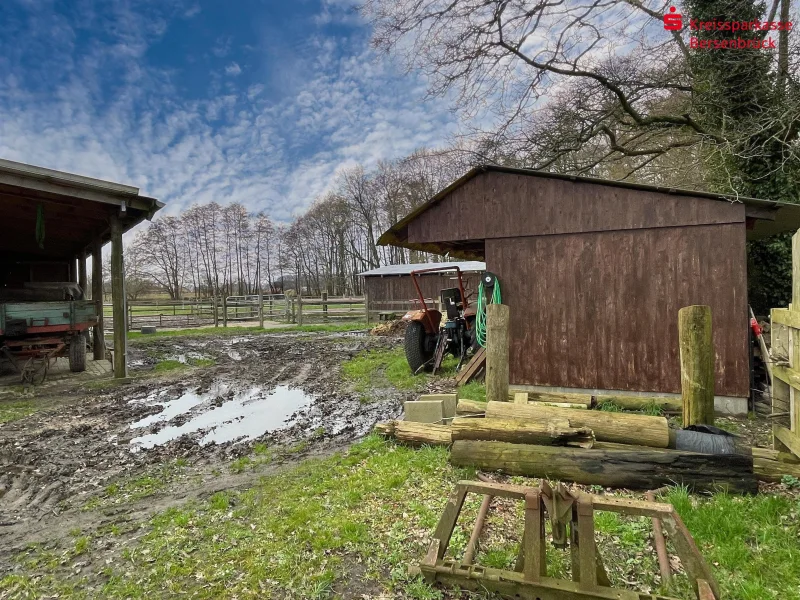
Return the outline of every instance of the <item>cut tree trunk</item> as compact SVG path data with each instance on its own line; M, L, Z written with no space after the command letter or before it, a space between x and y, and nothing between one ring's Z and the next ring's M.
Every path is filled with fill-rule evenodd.
M440 445L449 446L451 443L451 426L428 423L421 423L397 420L375 425L375 431L380 434L389 437L393 437L397 440L406 444L414 446L429 445Z
M483 415L485 412L487 407L487 403L478 401L468 400L458 400L457 405L456 413L458 416L471 415Z
M559 446L569 446L585 448L591 448L594 442L594 436L591 430L587 428L577 428L571 427L567 419L556 418L541 422L526 422L510 420L492 419L463 418L454 420L451 426L453 440L474 440L501 441L520 444L533 444Z
M694 305L682 308L678 311L679 327L679 342L682 396L682 415L683 427L699 424L714 425L715 357L712 336L712 324L711 307L703 305Z
M578 410L541 406L531 404L523 405L501 402L488 402L485 417L493 419L514 419L528 421L543 422L553 418L567 418L572 427L589 427L594 433L596 440L663 448L667 448L669 444L669 428L666 418L650 416L607 412L592 410Z
M654 489L666 485L683 484L696 491L717 491L722 488L735 493L758 493L758 482L753 472L753 456L735 455L712 455L661 449L605 450L568 448L485 441L458 440L453 443L450 461L457 466L471 466L490 471L500 471L507 474L569 481L589 485L637 489Z

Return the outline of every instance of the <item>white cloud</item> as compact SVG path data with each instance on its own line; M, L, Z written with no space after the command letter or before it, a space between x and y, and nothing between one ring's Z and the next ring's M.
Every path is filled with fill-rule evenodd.
M242 70L238 63L234 62L225 67L225 73L230 76L237 76L241 74Z
M444 103L422 103L419 83L400 76L387 65L376 61L364 43L322 37L310 40L308 55L297 61L291 88L272 89L268 74L260 82L248 64L248 85L239 85L237 77L211 88L207 98L183 98L171 72L146 65L146 51L153 41L164 35L164 21L147 25L136 14L120 12L113 31L119 33L109 44L95 44L90 52L65 54L43 65L44 73L58 69L60 76L44 89L32 86L21 57L0 52L0 157L136 185L145 193L167 202L166 213L176 213L194 202L241 201L253 210L265 210L278 220L286 220L307 208L315 197L327 191L337 170L356 161L372 167L380 160L404 156L419 147L441 145L456 127ZM60 20L57 35L67 41L79 34L67 23ZM238 63L232 61L225 70L230 75L243 73ZM114 85L109 85L109 73L114 73Z

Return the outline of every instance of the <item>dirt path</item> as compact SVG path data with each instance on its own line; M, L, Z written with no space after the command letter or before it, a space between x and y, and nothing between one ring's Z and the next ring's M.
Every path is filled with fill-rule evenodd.
M214 338L159 338L131 346L134 382L120 387L73 389L66 384L46 390L52 408L0 427L0 574L12 567L12 558L29 544L57 539L71 531L127 521L139 521L158 511L189 499L208 497L217 491L246 486L265 474L309 455L329 453L366 434L376 422L396 416L410 393L393 390L375 390L368 404L341 378L340 363L367 348L394 347L400 340L344 334L264 334L253 336ZM175 463L178 458L183 468L164 473L157 493L119 505L107 502L92 510L92 503L107 496L109 487ZM262 468L233 473L220 466L251 452L257 446L281 449ZM154 363L162 360L215 361L213 366L181 369L161 376L135 377L152 372Z

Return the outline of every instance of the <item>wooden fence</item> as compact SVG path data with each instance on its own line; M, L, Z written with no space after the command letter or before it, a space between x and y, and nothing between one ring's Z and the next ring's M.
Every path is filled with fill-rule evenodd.
M791 452L800 458L800 231L792 237L792 301L788 309L772 309L771 314L772 370L772 384L773 442L775 449Z

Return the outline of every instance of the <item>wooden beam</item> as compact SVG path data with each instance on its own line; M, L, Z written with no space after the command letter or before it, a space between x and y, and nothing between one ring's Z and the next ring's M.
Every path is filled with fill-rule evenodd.
M488 304L487 311L486 370L486 395L487 401L507 402L509 394L509 337L510 315L509 307L501 304Z
M800 457L800 435L797 434L784 427L777 425L773 425L773 436L777 439L796 456Z
M84 297L88 295L87 284L86 253L81 252L78 257L78 283L84 293Z
M111 220L112 251L111 256L111 277L114 335L114 377L123 378L127 377L127 338L126 334L127 326L126 319L122 233L122 227L117 215L112 215Z
M745 210L745 216L751 218L774 221L775 220L778 209L773 207L758 207L750 205L746 205Z
M771 312L772 314L772 322L795 328L800 329L800 311L796 310L791 310L787 308L773 308Z
M712 336L712 327L711 308L702 304L680 308L678 315L681 384L683 405L682 409L683 427L699 424L714 425L714 395L715 375L714 352Z
M92 300L94 301L97 314L97 324L94 328L93 345L94 360L105 360L104 318L103 313L103 282L102 259L102 242L98 239L93 243L92 254Z

